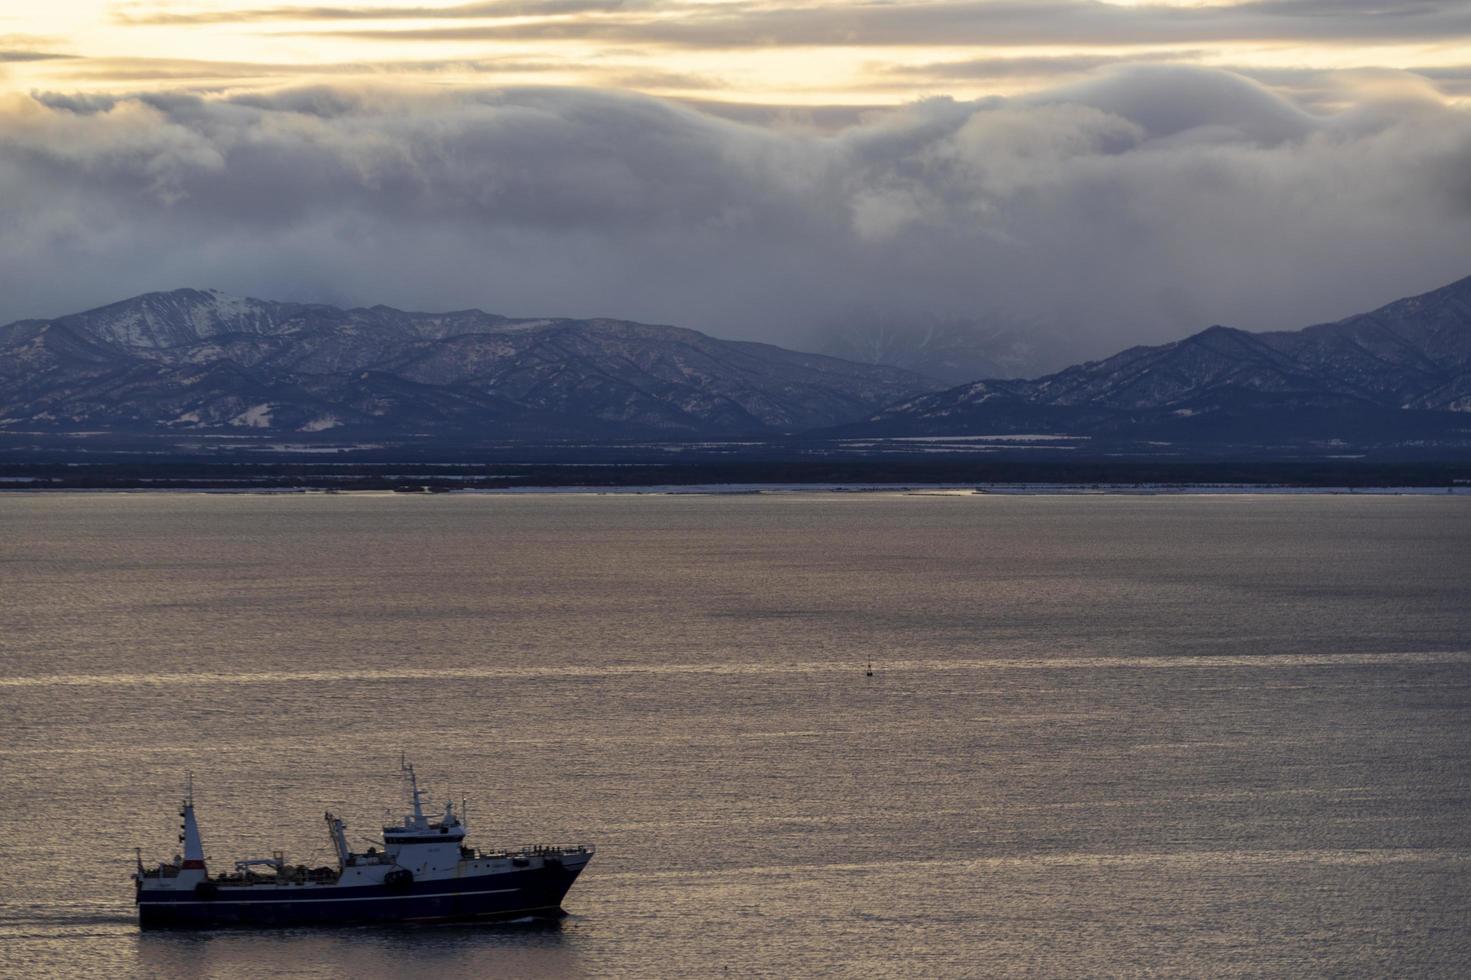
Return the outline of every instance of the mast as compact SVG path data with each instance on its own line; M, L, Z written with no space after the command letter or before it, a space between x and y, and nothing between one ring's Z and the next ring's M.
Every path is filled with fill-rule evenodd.
M197 870L204 874L206 870L205 857L197 821L195 816L192 789L192 771L186 773L186 792L180 811L182 821L179 839L183 846L182 870Z
M415 773L412 764L407 763L405 756L401 754L401 770L405 776L412 809L413 826L422 827L425 822L422 805L422 791L418 788Z

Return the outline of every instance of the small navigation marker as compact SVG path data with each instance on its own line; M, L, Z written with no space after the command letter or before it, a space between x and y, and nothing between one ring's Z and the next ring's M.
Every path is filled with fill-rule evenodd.
M872 663L870 659L867 665L866 673L866 677L873 677L874 673Z

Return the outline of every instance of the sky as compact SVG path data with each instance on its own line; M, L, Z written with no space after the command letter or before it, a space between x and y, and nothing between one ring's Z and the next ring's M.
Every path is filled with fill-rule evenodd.
M912 2L689 0L51 0L0 5L0 321L61 314L153 289L200 286L270 298L431 309L478 307L510 315L602 315L681 324L725 336L811 347L846 329L962 322L1004 329L1065 360L1178 337L1216 322L1252 329L1289 329L1354 313L1471 274L1471 3L1428 0L1275 0L1133 3L1086 0L916 0Z

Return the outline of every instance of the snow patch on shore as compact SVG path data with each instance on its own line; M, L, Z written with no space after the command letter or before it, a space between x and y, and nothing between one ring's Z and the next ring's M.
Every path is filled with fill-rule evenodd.
M313 419L299 427L298 431L307 432L318 432L328 430L339 426L343 424L337 416L330 414L326 414Z
M256 428L269 428L272 423L272 406L267 403L252 406L230 420L229 424L233 426Z

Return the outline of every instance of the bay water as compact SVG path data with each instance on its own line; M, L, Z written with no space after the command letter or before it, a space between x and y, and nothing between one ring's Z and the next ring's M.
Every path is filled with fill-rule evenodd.
M732 495L14 494L0 496L0 975L112 977L465 976L1464 976L1471 971L1471 502L1464 497L1324 495L1006 496L920 492ZM331 863L322 811L343 815L359 849L398 805L400 752L414 762L436 801L466 798L472 844L596 843L599 853L567 898L561 923L140 934L132 906L133 847L152 860L173 856L184 770L189 770L212 869L284 848L290 861Z

